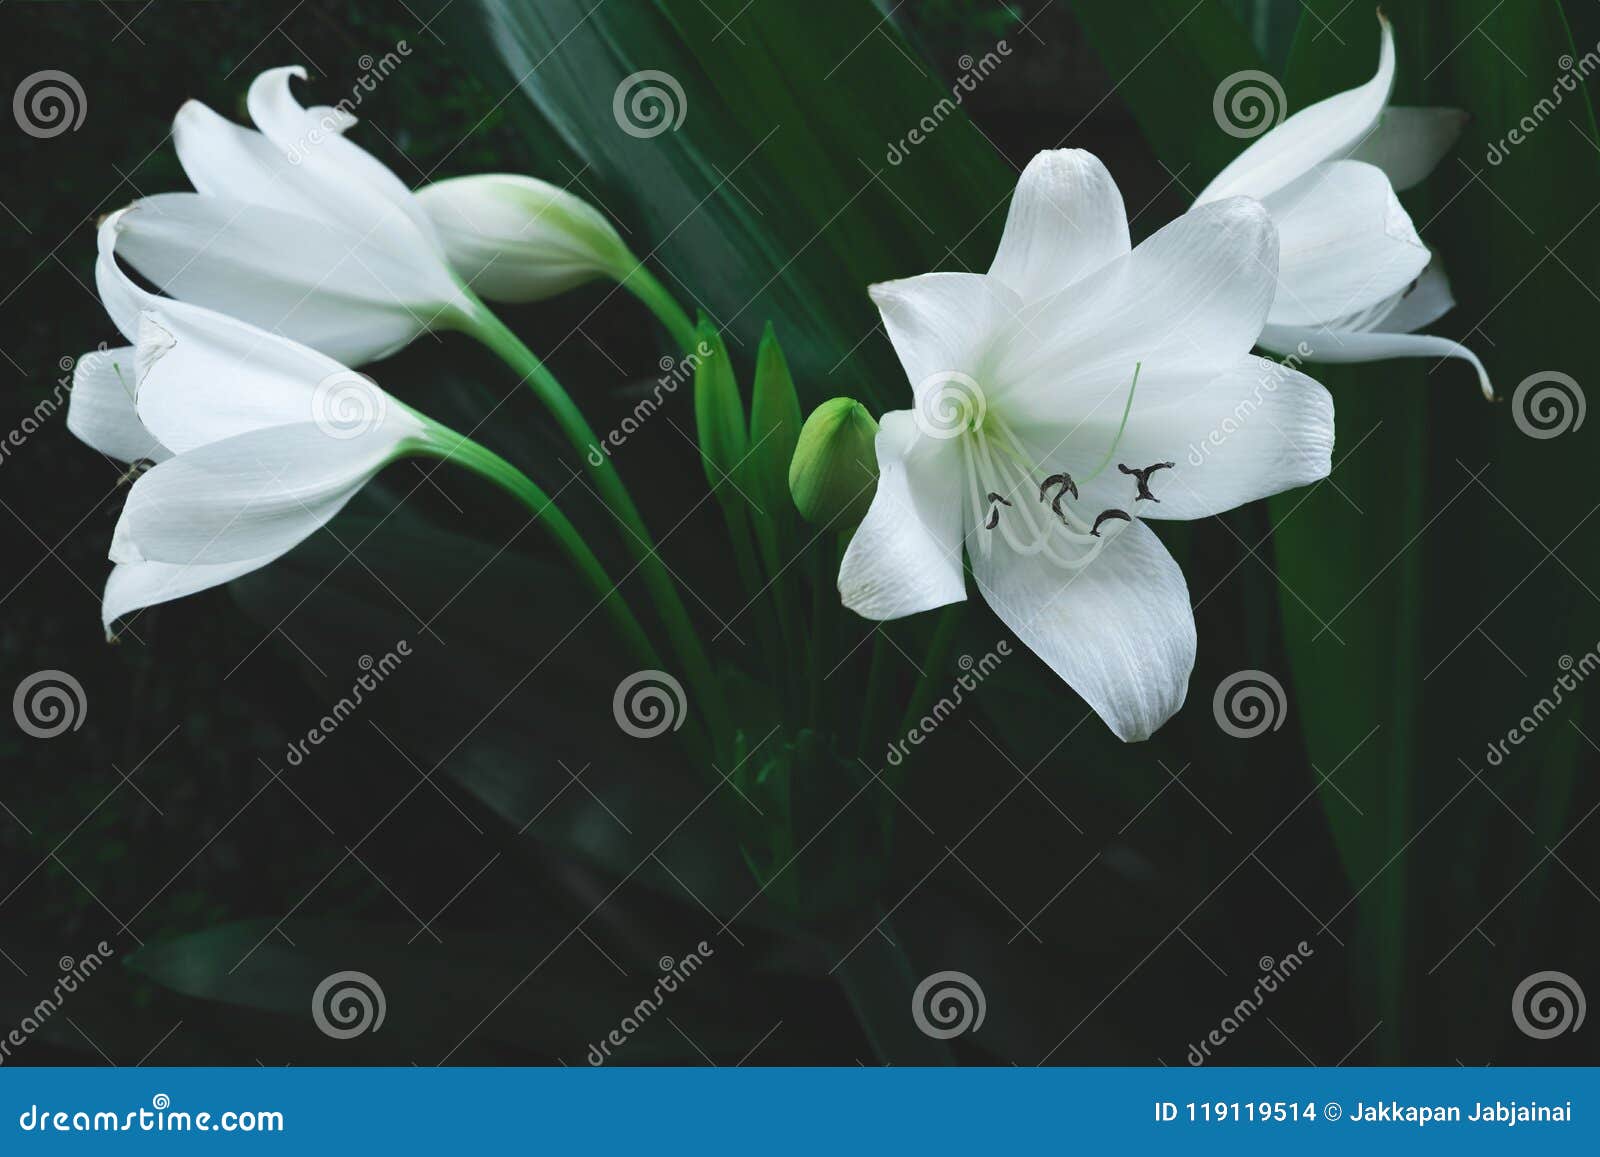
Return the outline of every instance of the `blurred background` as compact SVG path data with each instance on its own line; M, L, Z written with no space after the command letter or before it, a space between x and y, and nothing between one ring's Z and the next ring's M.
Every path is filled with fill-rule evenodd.
M672 747L622 734L610 709L621 666L583 597L504 497L467 477L394 466L328 529L267 572L143 614L110 646L97 617L122 469L70 437L63 423L72 359L117 337L92 288L96 218L142 195L188 187L167 137L173 112L190 97L242 122L247 84L264 67L304 64L306 104L358 100L356 138L410 184L487 170L536 174L593 200L680 299L720 321L745 383L767 321L785 344L805 407L847 393L879 412L903 405L907 387L863 289L872 280L988 265L1018 168L1044 147L1089 148L1120 181L1136 241L1172 219L1245 143L1213 115L1218 86L1245 69L1267 74L1291 111L1372 76L1379 32L1370 5L1321 0L994 0L806 5L766 0L152 3L0 6L6 90L47 69L75 80L82 121L45 134L5 125L0 425L0 692L52 671L79 687L69 730L43 738L7 718L0 740L0 1034L19 1026L4 1063L589 1063L594 1045L634 1016L610 1063L1174 1064L1254 1064L1594 1063L1595 1027L1530 1036L1513 1010L1523 981L1553 971L1571 1000L1600 993L1600 697L1581 681L1600 643L1595 425L1571 408L1559 432L1528 433L1512 401L1486 405L1462 362L1309 367L1335 393L1339 444L1326 482L1199 523L1159 526L1194 595L1201 648L1185 709L1148 743L1123 746L1015 640L1005 661L917 753L898 789L819 761L788 888L764 889L747 864L762 825ZM1581 408L1600 308L1600 151L1594 117L1600 7L1592 0L1392 0L1399 55L1396 103L1461 106L1473 117L1458 148L1404 203L1451 273L1459 306L1435 327L1481 354L1503 398L1536 373L1568 374ZM723 663L740 671L746 613L700 473L687 390L617 458ZM666 339L632 299L591 288L505 315L606 430L652 387ZM563 448L506 369L464 338L427 338L370 371L387 389L453 425L471 427L546 483L564 480ZM848 704L874 682L905 698L929 648L930 623L892 624L886 661L868 670L874 627L847 614L832 627L829 699ZM612 93L639 69L668 71L686 93L682 127L647 140L616 130ZM920 985L944 971L983 995L983 1022L943 1040L912 1012ZM313 1012L319 985L348 971L382 993L383 1022L346 1037ZM411 653L326 744L289 756L366 668L403 642ZM1266 728L1224 728L1213 696L1238 672L1280 689ZM980 657L1011 636L975 601L953 654ZM637 1006L692 954L699 970L647 1016ZM578 497L568 513L603 538L607 516ZM57 983L92 956L107 962L63 997ZM896 832L887 854L862 834L887 815ZM760 672L747 671L751 720L765 719ZM1528 738L1490 756L1512 727Z

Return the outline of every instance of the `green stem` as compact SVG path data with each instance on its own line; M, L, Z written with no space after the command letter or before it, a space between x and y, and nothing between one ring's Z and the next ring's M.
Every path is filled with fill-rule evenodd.
M727 711L712 669L669 572L659 557L647 527L594 432L570 396L540 360L492 311L472 296L473 311L462 321L463 328L504 360L536 394L580 455L603 503L623 525L625 545L634 556L673 645L718 742L729 734Z
M696 350L695 326L672 294L641 263L637 265L618 282L647 306L668 331L674 343L686 353Z
M538 485L496 453L430 419L430 439L415 443L415 453L451 462L489 481L515 497L538 519L581 574L602 597L602 603L617 630L637 660L658 668L661 660L611 578L571 522Z

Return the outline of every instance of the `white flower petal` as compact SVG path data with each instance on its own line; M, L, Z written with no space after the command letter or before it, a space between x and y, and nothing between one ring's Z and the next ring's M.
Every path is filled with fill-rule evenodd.
M379 469L399 455L412 428L405 422L385 420L356 437L336 437L312 422L257 430L208 444L166 460L141 476L131 489L114 535L111 556L114 562L159 561L180 564L230 563L280 553L305 539L332 518Z
M1362 311L1403 290L1422 273L1430 257L1383 171L1369 164L1345 160L1319 165L1307 174L1264 200L1280 235L1279 290L1268 319L1274 325L1306 325L1323 323Z
M1004 233L989 272L1028 303L1050 295L1130 251L1128 224L1121 194L1107 169L1094 155L1079 149L1060 149L1038 153L1023 170L1012 199Z
M1130 253L1042 303L1029 306L998 343L985 383L989 405L1017 427L1076 421L1092 414L1119 417L1137 366L1139 396L1148 405L1165 404L1173 397L1198 388L1235 364L1255 344L1275 292L1278 261L1276 230L1260 202L1236 198L1195 208L1151 236Z
M1381 332L1408 333L1427 326L1453 308L1455 304L1448 280L1439 258L1435 255L1431 263L1373 329Z
M1349 154L1352 159L1374 164L1385 172L1396 190L1403 191L1415 186L1428 176L1455 143L1469 118L1462 109L1438 107L1388 107L1383 112L1377 127Z
M586 201L556 186L523 175L485 174L451 179L424 186L416 197L432 221L455 272L479 295L489 300L519 303L544 299L601 276L625 277L635 264L628 249L606 218Z
M370 379L309 348L215 312L196 310L180 315L152 309L141 316L137 410L142 421L172 452L181 453L252 430L309 422L360 424L364 417L377 420L394 408L397 421L416 421Z
M1015 315L1021 300L994 279L978 274L939 272L869 286L869 294L879 310L888 335L917 394L927 391L930 379L955 373L974 375L1003 319Z
M228 120L198 101L190 100L181 106L173 121L173 142L180 162L197 193L261 205L314 218L324 218L323 206L313 191L306 189L301 172L261 133Z
M269 69L256 77L247 94L247 108L257 127L293 165L303 169L303 180L323 197L324 215L341 221L348 227L369 233L394 214L408 222L420 239L438 251L440 246L429 219L407 186L389 168L341 134L355 122L348 112L323 106L306 110L295 99L289 87L290 77L307 78L304 68L294 66Z
M966 597L961 556L963 517L962 487L964 478L959 439L940 440L921 434L910 410L885 413L875 441L880 473L873 504L849 543L840 568L838 585L844 605L869 619L890 620L962 600Z
M1139 396L1111 460L1097 477L1085 479L1082 465L1096 467L1115 438L1121 413L1062 428L1035 427L1023 438L1042 475L1058 469L1077 470L1080 498L1070 504L1087 519L1104 508L1121 508L1145 518L1187 520L1207 517L1328 476L1334 442L1334 408L1330 394L1317 382L1298 370L1264 358L1247 356L1199 389L1160 405L1146 405ZM1149 487L1157 501L1136 501L1137 481L1117 468L1120 463L1137 470L1163 461L1174 465L1149 475Z
M1469 362L1477 373L1480 388L1485 398L1493 400L1495 395L1487 371L1480 360L1464 345L1449 339L1431 335L1372 332L1338 331L1325 328L1268 326L1263 332L1260 343L1263 348L1287 354L1302 347L1310 352L1304 355L1310 360L1328 363L1351 363L1410 357L1459 358Z
M1116 534L1097 558L1079 570L1062 569L1040 554L1025 557L1014 552L1000 535L991 538L992 550L970 549L969 555L979 590L1000 619L1092 707L1124 742L1146 739L1183 705L1196 651L1195 625L1186 583L1175 561L1149 529L1137 521Z
M279 555L271 555L225 563L188 565L146 561L116 564L107 580L102 603L102 621L109 638L114 635L112 627L116 620L135 611L221 585L272 562Z
M160 461L170 456L169 452L138 418L134 406L135 376L134 350L129 346L114 349L92 351L81 356L75 364L66 420L69 431L100 453L123 462Z
M314 347L347 364L359 364L391 354L429 328L446 328L459 304L459 287L440 257L421 245L396 251L332 224L226 198L177 193L147 197L105 221L100 231L101 259L97 274L104 303L125 335L153 298L130 283L113 261L113 251L173 297L220 311Z
M1320 162L1345 157L1365 141L1378 122L1392 91L1395 71L1395 54L1392 27L1380 12L1381 40L1379 63L1374 77L1362 86L1336 94L1294 114L1253 142L1199 194L1197 205L1239 194L1262 198L1304 175Z

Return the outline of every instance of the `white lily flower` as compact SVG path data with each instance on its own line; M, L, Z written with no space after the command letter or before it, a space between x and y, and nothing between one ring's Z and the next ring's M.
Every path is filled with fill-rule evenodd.
M1144 739L1182 705L1195 654L1195 626L1183 574L1142 518L1201 518L1327 475L1330 467L1334 415L1327 391L1304 374L1251 355L1273 298L1278 242L1268 214L1255 201L1236 197L1197 208L1131 250L1121 194L1102 164L1087 152L1065 149L1035 156L1019 180L998 252L988 274L934 273L871 287L872 296L913 387L915 409L885 414L875 443L881 476L873 503L846 551L837 581L844 603L869 619L893 619L964 599L963 545L980 592L1001 619L1126 740Z
M290 79L307 75L296 66L261 73L250 86L246 105L256 129L236 125L197 101L185 102L174 119L173 138L180 162L197 192L161 194L141 199L120 214L112 241L116 253L172 297L216 309L301 342L351 365L390 355L427 330L465 328L482 308L469 288L491 299L525 301L560 291L592 276L615 275L624 245L603 218L577 198L525 178L465 178L414 194L394 172L342 135L356 120L341 108L303 108L290 92ZM106 307L131 341L138 312L110 299Z
M116 370L108 375L97 362L76 379L72 413L79 416L74 431L108 454L157 462L135 480L112 538L111 559L117 564L107 584L101 614L109 635L112 622L132 611L219 585L272 562L326 524L385 464L429 446L438 428L381 390L376 384L321 353L223 315L175 301L141 313L137 346L108 355ZM132 386L132 407L122 404Z
M1447 282L1394 193L1423 181L1458 138L1467 116L1457 109L1388 107L1395 76L1395 49L1391 24L1380 12L1381 42L1378 68L1372 80L1303 109L1258 138L1200 193L1196 206L1243 194L1260 200L1271 213L1280 235L1279 290L1259 343L1265 349L1327 362L1358 362L1394 357L1459 357L1473 364L1486 398L1494 394L1481 360L1457 341L1411 332L1437 319L1455 305Z

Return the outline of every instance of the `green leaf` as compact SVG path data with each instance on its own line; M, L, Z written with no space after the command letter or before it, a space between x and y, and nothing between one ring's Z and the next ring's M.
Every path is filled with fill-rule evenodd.
M749 443L743 403L728 352L715 326L702 317L697 327L698 345L711 350L711 355L696 362L694 378L694 408L702 463L710 489L725 506L737 500L741 493L738 475L742 474Z
M788 485L788 472L802 425L802 414L794 383L778 339L769 323L761 338L752 390L750 456L746 474L753 501L761 508L753 515L768 574L776 575L783 565L785 555L794 549L795 512Z

